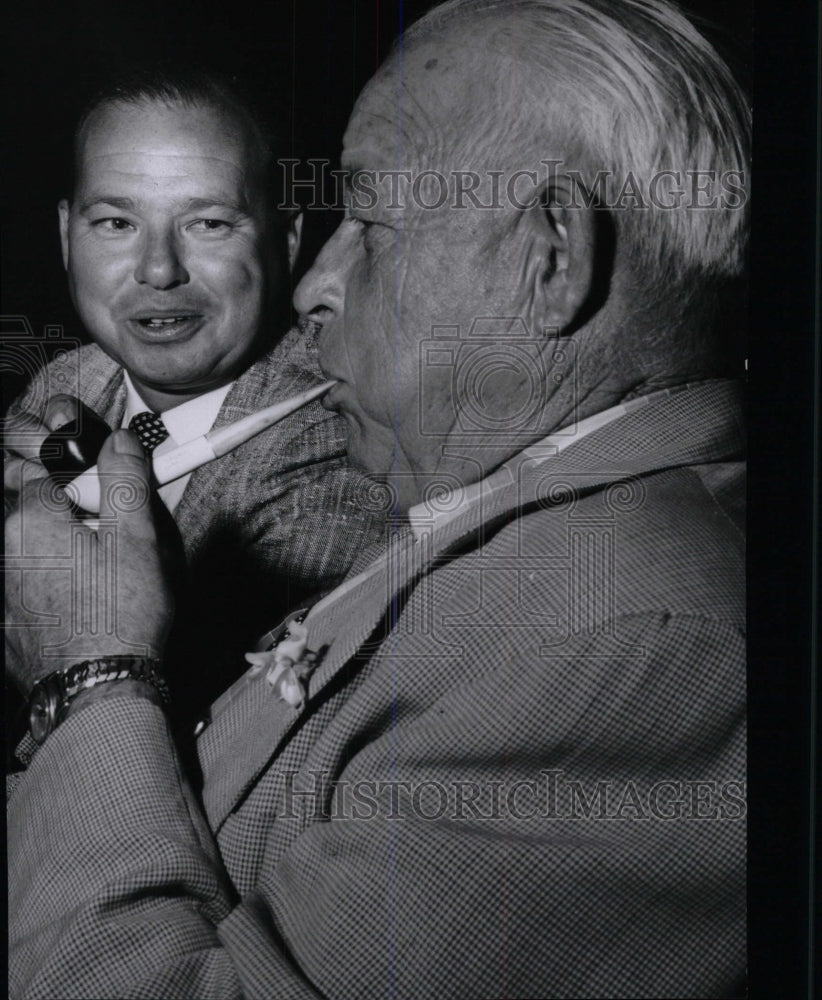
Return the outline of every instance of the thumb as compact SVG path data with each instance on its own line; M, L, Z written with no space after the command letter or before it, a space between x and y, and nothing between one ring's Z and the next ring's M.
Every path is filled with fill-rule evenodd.
M141 538L153 539L155 534L150 502L150 474L149 463L138 439L133 432L122 429L111 434L104 444L98 457L97 467L100 484L100 518L115 518L134 535Z

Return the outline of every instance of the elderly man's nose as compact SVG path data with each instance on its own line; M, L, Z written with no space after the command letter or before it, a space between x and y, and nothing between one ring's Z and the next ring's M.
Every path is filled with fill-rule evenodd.
M299 314L309 316L321 323L334 316L340 315L343 308L348 272L353 260L354 247L349 245L341 231L341 226L324 246L308 272L304 276L295 290L293 299L295 309Z
M137 283L146 284L158 290L168 289L189 282L189 276L184 266L174 234L170 233L147 234L136 264L134 276Z

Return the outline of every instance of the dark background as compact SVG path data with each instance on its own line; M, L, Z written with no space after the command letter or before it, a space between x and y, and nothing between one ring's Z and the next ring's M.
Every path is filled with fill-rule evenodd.
M697 0L682 5L704 20L701 25L752 95L755 112L755 177L749 351L751 461L750 532L751 773L749 787L751 996L771 999L810 996L809 950L813 935L808 879L814 813L811 729L817 716L811 674L816 607L814 518L818 520L817 409L819 346L814 340L813 286L818 274L815 204L818 164L816 160L818 13L812 0L787 5L753 0ZM3 36L2 283L4 317L26 317L37 341L49 325L63 326L66 336L82 339L67 294L57 238L56 202L67 190L66 148L79 109L110 72L160 60L239 74L251 80L262 103L290 115L301 153L335 159L353 99L389 50L398 30L432 6L428 0L220 0L154 0L116 5L110 0L67 0L61 4L39 0L13 0L7 3ZM0 366L7 405L29 373L17 348L0 353ZM307 219L305 263L338 221L332 213L311 212ZM14 344L20 320L4 320L6 345Z
M46 325L61 324L67 337L85 339L71 308L60 256L55 205L69 189L71 134L85 102L111 77L136 68L157 65L213 70L242 80L280 129L294 138L284 153L333 159L338 155L342 132L356 95L386 55L401 23L414 19L430 6L430 2L381 3L377 0L145 0L138 4L117 4L109 0L68 0L64 3L18 0L8 7L3 45L4 101L3 109L2 212L3 316L25 316L39 341ZM309 212L299 268L305 268L336 222L330 213ZM3 377L6 407L31 372L29 360L8 349L4 353ZM6 319L4 331L7 347L21 324Z
M70 138L81 108L108 77L130 68L156 63L217 70L251 83L260 104L279 120L290 118L294 153L335 160L353 100L387 54L401 26L410 24L434 4L428 0L166 0L116 4L110 0L66 0L61 4L39 0L14 0L8 5L2 52L5 89L3 112L2 213L3 316L26 316L38 341L43 339L45 325L63 325L65 336L83 340L84 333L75 320L60 259L56 211L57 200L68 193ZM710 21L712 39L732 63L744 84L750 81L752 19L747 0L697 1L689 7ZM6 348L1 361L6 405L18 394L42 348L25 357L7 347L21 328L19 321L5 321ZM297 279L338 221L332 213L308 212Z

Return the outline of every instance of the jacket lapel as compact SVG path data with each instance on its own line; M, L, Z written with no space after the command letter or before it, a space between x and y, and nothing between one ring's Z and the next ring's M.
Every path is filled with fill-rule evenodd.
M647 403L556 454L549 449L529 448L530 457L486 480L491 488L477 491L477 499L435 534L422 529L401 533L388 549L381 565L360 585L343 594L346 583L312 610L305 623L309 626L309 649L329 647L309 686L310 696L315 698L368 637L389 608L390 602L407 586L418 579L435 557L482 535L480 530L501 520L510 520L523 510L535 506L545 510L556 504L566 505L572 495L597 490L659 470L740 456L743 444L738 413L738 397L728 382L699 386L701 400L678 399L684 392ZM702 421L685 420L701 412ZM670 413L674 403L679 403L678 412Z
M197 469L192 473L174 512L174 517L189 553L197 547L204 532L222 507L222 499L227 494L233 461L229 455ZM236 382L223 402L213 426L218 427L247 415L248 407L243 410L235 404L240 392Z
M265 678L265 670L255 674L248 670L212 707L211 722L200 738L198 748L204 779L204 804L213 827L218 828L245 790L263 768L304 711L310 711L311 702L339 670L357 651L383 617L392 597L421 567L411 532L407 528L390 541L382 556L361 574L347 581L331 595L335 600L319 602L309 617L309 649L318 650L328 647L320 664L308 683L306 707L300 711L276 697ZM238 740L242 743L234 750L228 745Z
M265 406L301 392L323 379L316 361L316 343L314 335L306 336L303 328L293 327L271 350L242 373L230 387L212 427L221 427L238 420ZM223 499L232 493L231 486L239 463L265 463L262 440L256 437L236 451L202 467L193 472L176 508L174 516L189 551L193 551L217 516L227 509Z
M481 538L482 529L502 519L510 520L532 505L547 510L553 504L567 504L569 494L592 491L654 471L739 457L743 450L742 426L739 414L740 390L733 382L706 383L660 398L654 398L563 450L535 447L477 487L474 503L464 504L453 518L433 532L404 528L389 541L382 554L365 571L349 579L313 608L307 619L310 650L326 650L309 684L306 710L371 634L404 589L418 580L436 556ZM275 698L262 676L240 679L234 697L215 704L212 724L202 736L199 747L206 781L205 802L212 824L218 826L290 732L301 713Z
M121 426L126 407L127 392L122 368L106 355L95 344L81 349L80 360L80 392L82 400L114 430ZM53 391L62 391L55 386Z

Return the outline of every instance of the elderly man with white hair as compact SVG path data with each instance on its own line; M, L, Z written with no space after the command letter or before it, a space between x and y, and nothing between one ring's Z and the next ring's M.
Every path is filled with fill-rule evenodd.
M453 0L414 24L359 98L345 134L343 162L349 173L346 216L295 293L296 308L320 325L320 365L335 383L324 403L346 418L348 455L394 506L389 537L355 564L347 580L250 658L250 671L216 702L196 744L204 780L201 799L192 792L170 735L161 656L172 611L147 504L118 509L109 490L96 535L32 482L7 541L16 565L9 599L19 618L48 607L52 621L69 622L72 607L114 608L118 625L104 649L90 649L82 630L60 634L62 673L42 651L60 631L33 619L10 636L32 697L32 731L39 744L9 804L11 994L22 996L303 997L720 997L744 992L745 774L743 443L740 397L719 305L743 269L748 119L745 101L718 55L677 10L661 0L525 0L516 4ZM102 478L148 485L142 451L127 431L117 431L100 456ZM89 563L73 583L35 570L74 540ZM89 582L114 561L113 583L102 595Z

